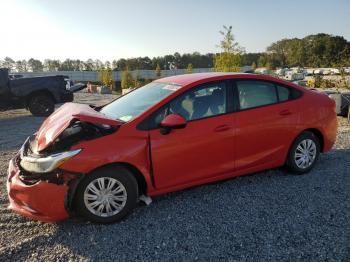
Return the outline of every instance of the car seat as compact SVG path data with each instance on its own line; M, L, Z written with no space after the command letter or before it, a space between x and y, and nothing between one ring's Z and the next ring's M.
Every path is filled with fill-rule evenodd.
M210 106L211 115L215 115L219 114L224 113L225 107L224 94L224 90L222 89L215 89L212 93L210 97L210 103L209 108Z
M187 120L191 119L191 116L193 112L193 99L190 95L186 95L182 100L176 100L174 104L172 106L171 104L171 109L173 112L182 116Z
M195 99L193 103L193 113L191 117L191 119L198 119L206 116L207 113L209 108L209 103L201 98L202 97L199 97Z

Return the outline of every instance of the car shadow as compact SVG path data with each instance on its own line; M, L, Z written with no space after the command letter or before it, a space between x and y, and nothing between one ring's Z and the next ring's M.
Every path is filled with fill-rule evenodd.
M343 260L344 254L332 252L348 248L346 239L350 239L349 222L344 217L350 217L349 201L350 193L348 189L350 185L350 149L338 149L322 155L312 171L305 175L291 175L283 168L270 170L167 194L153 199L153 203L149 206L141 205L125 219L119 223L103 225L89 223L79 219L71 219L51 225L56 229L54 235L34 237L31 241L22 243L20 248L12 251L25 258L29 256L33 246L46 248L37 248L38 256L45 256L44 252L49 252L59 246L65 250L60 259L116 260L181 260L227 258L240 260L245 253L251 260L288 259L307 257L321 258L331 252L335 260ZM345 205L341 208L335 208L340 205ZM309 245L316 241L317 245ZM349 257L349 249L345 255Z

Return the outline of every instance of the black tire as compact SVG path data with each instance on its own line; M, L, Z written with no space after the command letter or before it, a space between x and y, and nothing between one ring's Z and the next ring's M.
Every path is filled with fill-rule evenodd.
M49 95L43 94L39 94L35 95L32 95L30 99L29 98L28 107L29 111L35 116L49 116L54 110L54 108L55 104L53 99Z
M313 133L309 131L305 131L299 135L295 140L292 145L288 153L286 164L287 168L292 172L298 174L302 174L307 173L313 168L317 161L319 157L320 151L320 142L317 136ZM315 156L310 165L309 165L305 167L300 167L300 163L299 166L296 159L296 153L301 151L297 151L298 146L304 141L308 141L306 140L312 140L315 146Z
M119 221L128 215L135 207L137 203L138 199L138 186L137 181L132 173L128 170L122 167L117 167L107 167L99 169L88 175L82 180L78 186L74 200L74 206L78 214L84 218L92 222L97 223L111 223ZM111 178L116 180L123 185L126 192L126 202L124 206L115 214L110 216L104 217L95 214L91 212L85 203L90 200L84 200L84 196L85 192L90 192L87 187L94 181L99 178L107 179ZM103 210L107 211L106 206L104 206ZM95 200L91 200L92 203Z

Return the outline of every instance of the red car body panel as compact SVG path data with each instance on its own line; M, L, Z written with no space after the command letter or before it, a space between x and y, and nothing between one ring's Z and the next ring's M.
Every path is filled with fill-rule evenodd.
M75 119L83 121L90 122L96 124L102 124L114 126L117 126L121 124L121 122L111 119L100 113L89 106L84 104L66 103L46 119L40 128L37 134L38 146L38 151L42 151L52 143L70 124Z
M236 147L235 149L237 153L235 160L236 164L236 170L240 170L270 163L271 166L283 165L287 155L290 145L300 132L296 127L299 121L299 107L300 99L289 101L268 106L251 110L246 110L236 113L237 130Z
M147 188L146 195L153 196L194 186L277 167L284 164L290 147L297 135L310 128L322 136L322 152L328 152L335 142L337 122L334 102L325 95L276 78L264 75L221 73L208 73L204 74L191 74L160 79L156 82L174 83L181 85L179 89L126 124L109 118L85 105L70 104L63 106L44 122L37 135L41 150L47 147L69 124L73 119L77 118L83 121L109 125L120 126L117 132L91 140L78 142L71 149L83 149L80 153L62 164L59 168L69 173L76 173L87 175L98 168L111 164L117 164L136 169L144 178ZM146 131L137 129L138 124L156 110L187 90L202 83L228 79L251 79L271 81L299 90L303 94L300 98L267 106L228 113L212 117L187 122L186 128L173 129L169 135L162 135L158 129ZM22 212L22 214L41 220L52 221L61 219L67 216L62 208L63 198L67 191L66 187L59 190L54 186L43 183L38 191L39 185L34 185L32 191L26 188L18 192L25 192L23 196L15 195L19 206L13 207L18 213L28 201L45 215L44 219L34 213ZM57 213L53 213L53 209L40 198L43 194L50 195L51 203L57 201ZM10 192L21 184L14 178L8 185ZM10 164L9 171L10 176L16 176L16 168ZM13 198L12 192L8 197ZM26 194L31 194L30 199Z
M235 149L234 151L235 131L231 113L220 116L206 119L205 124L202 120L188 122L186 128L172 130L171 135L164 136L157 130L150 130L151 147L154 179L156 188L161 189L201 180L210 177L224 174L234 169Z
M68 190L68 187L64 185L57 185L41 181L34 185L25 185L19 178L19 168L12 159L9 164L9 175L7 183L8 196L10 201L9 208L18 213L36 220L47 222L52 222L66 219L68 215L64 204L65 196Z
M329 99L326 95L317 91L311 90L307 90L309 91L304 93L303 100L301 104L302 109L301 119L298 128L301 129L313 128L317 130L322 134L323 138L323 145L322 152L326 152L330 150L335 142L336 137L337 125L337 120L335 110L335 104L334 100Z
M72 149L82 149L78 157L74 157L64 163L59 167L62 169L74 173L80 173L87 174L100 167L110 164L116 163L130 165L134 167L142 173L147 183L148 187L152 190L152 183L150 165L150 156L148 146L148 137L147 132L139 132L131 133L129 129L122 125L118 130L118 139L115 139L114 134L94 139L96 140L86 141L72 147ZM115 149L112 154L109 150L106 150L106 147Z

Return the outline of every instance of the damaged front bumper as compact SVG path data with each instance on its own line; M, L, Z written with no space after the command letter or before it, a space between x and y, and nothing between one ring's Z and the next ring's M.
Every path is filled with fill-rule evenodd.
M21 169L19 165L20 157L18 153L10 162L8 172L7 187L9 202L9 208L15 212L33 219L45 222L52 222L62 220L69 217L69 202L70 204L69 193L71 192L70 183L75 177L70 174L66 174L62 172L55 174L54 173L48 174L41 179L38 179L35 174L29 173Z

